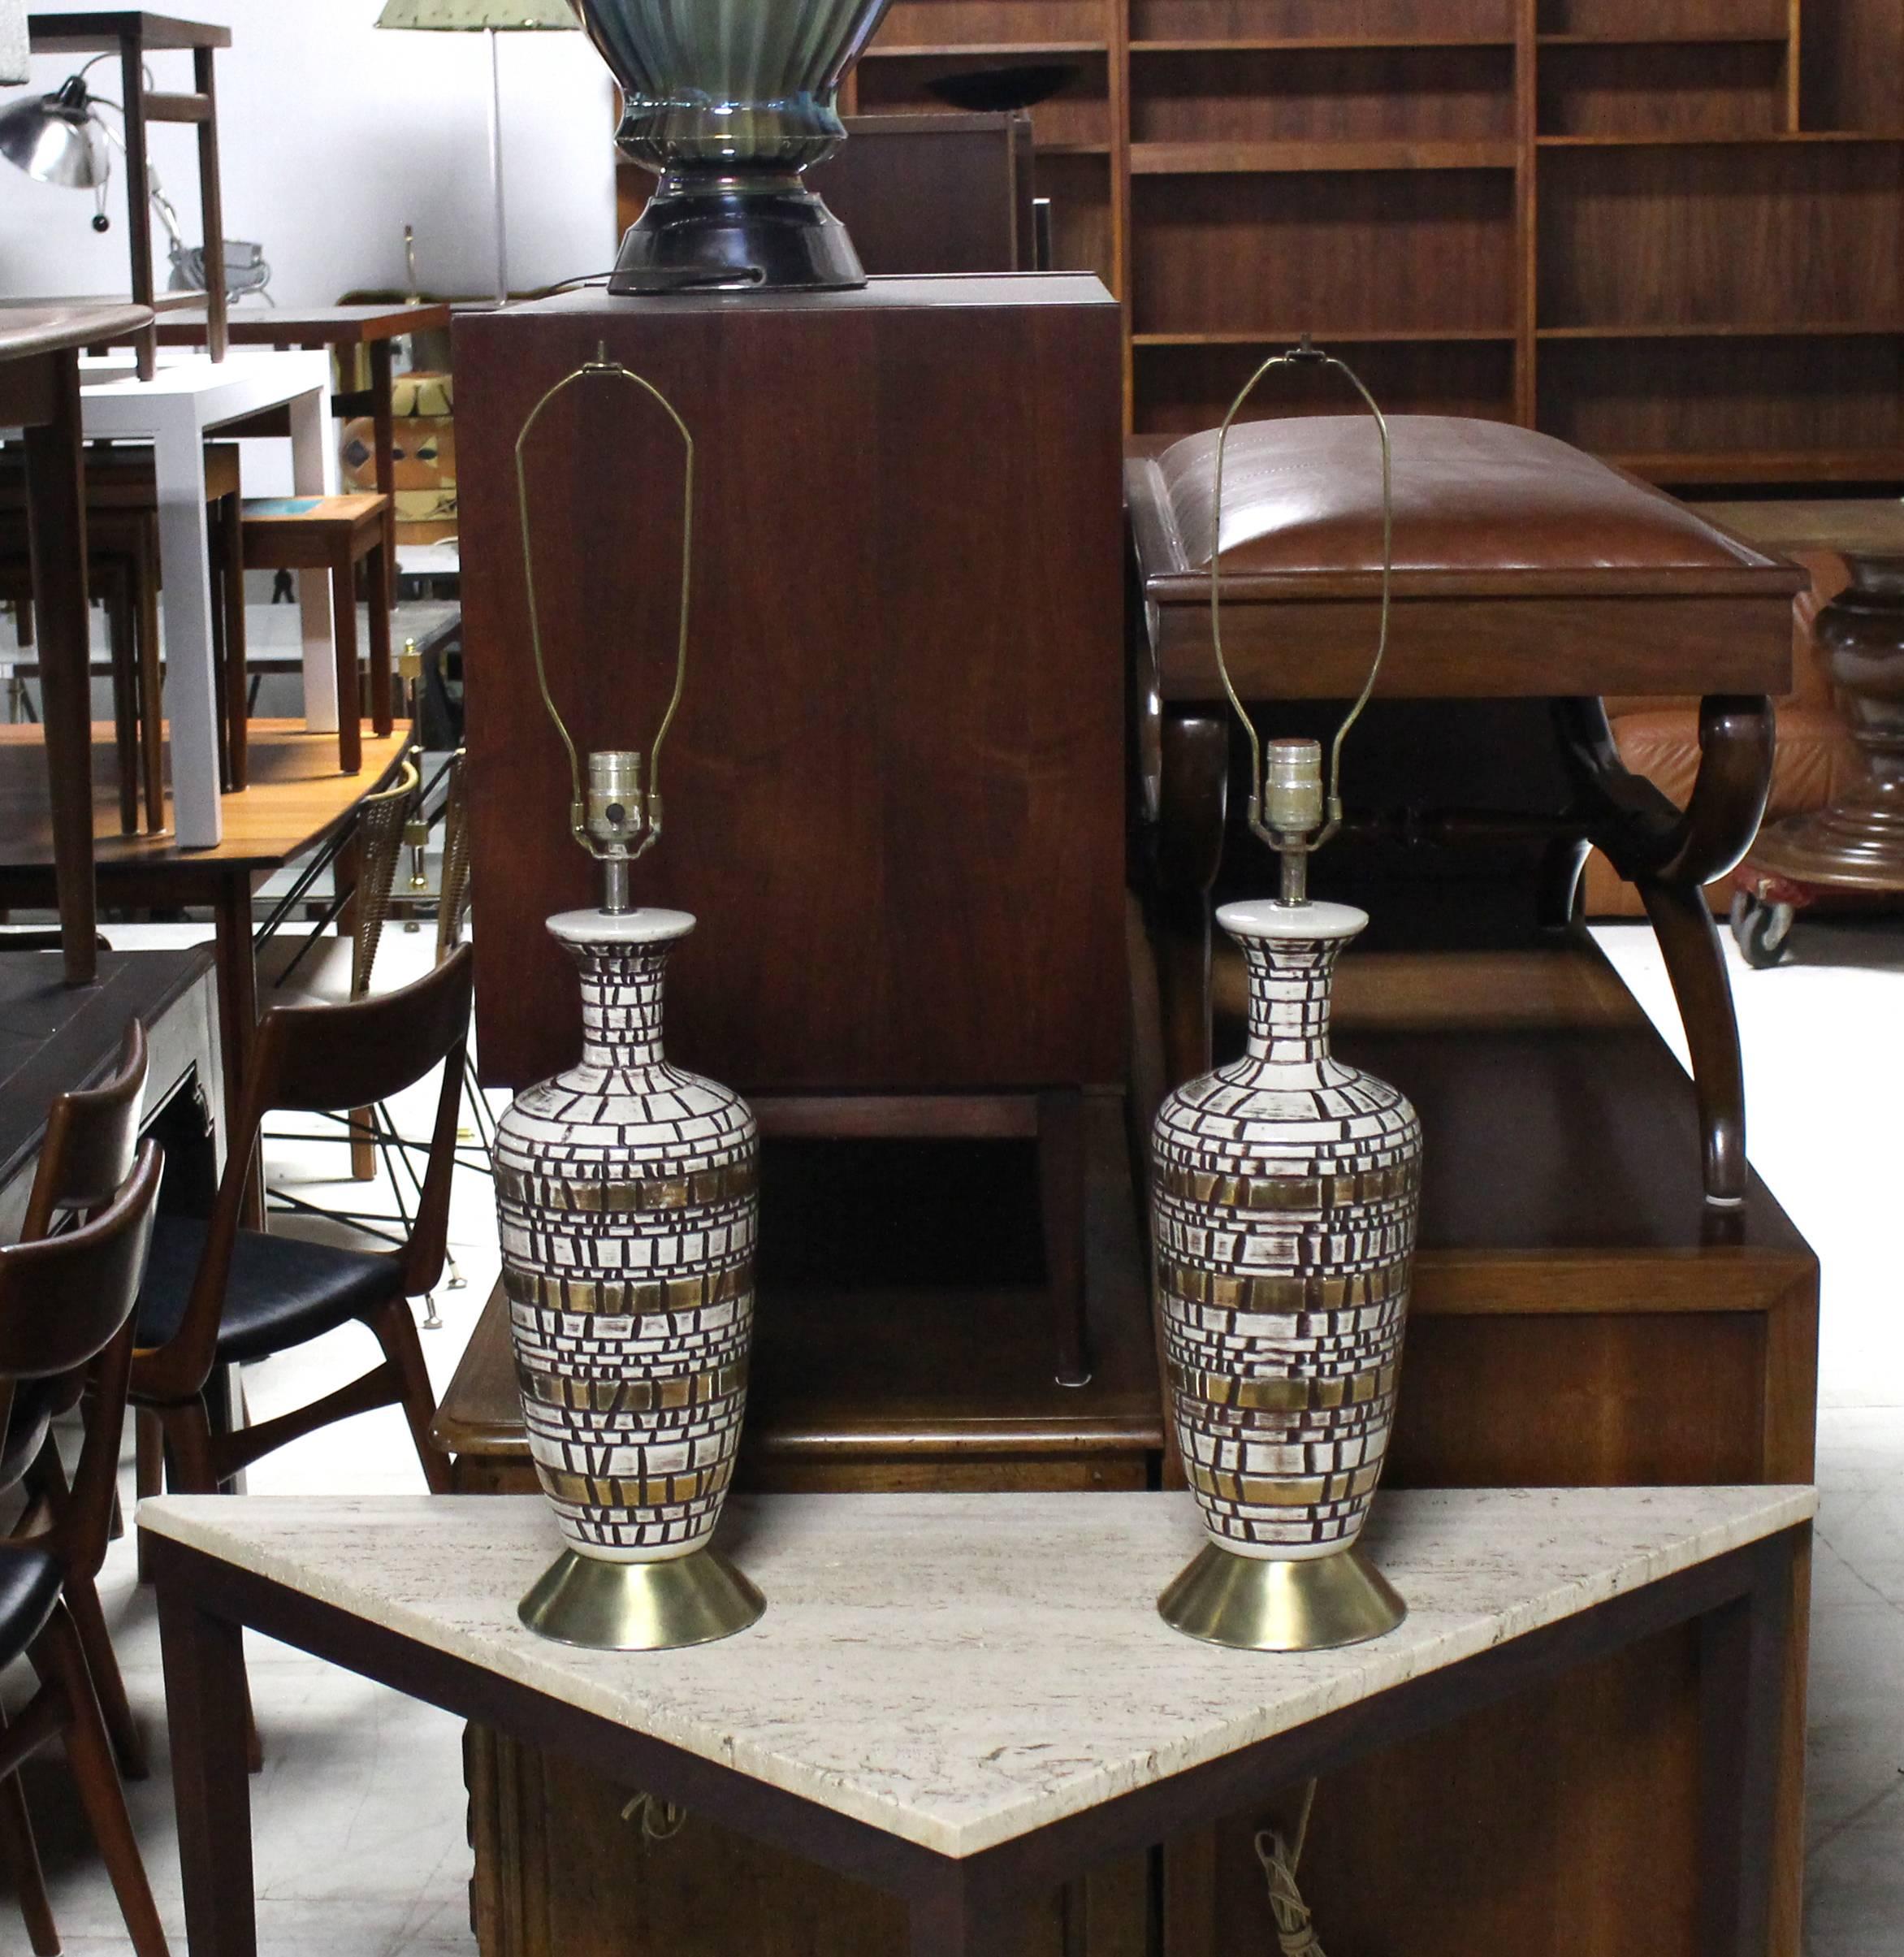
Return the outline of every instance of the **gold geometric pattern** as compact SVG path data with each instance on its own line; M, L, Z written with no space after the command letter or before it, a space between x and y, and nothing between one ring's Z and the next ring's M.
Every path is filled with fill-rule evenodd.
M499 1166L495 1175L500 1197L517 1204L578 1213L613 1213L656 1211L714 1205L751 1196L758 1188L757 1164L746 1160L677 1177L619 1181L586 1181L526 1176Z
M1370 1371L1338 1377L1258 1378L1215 1374L1182 1366L1172 1362L1166 1370L1174 1392L1219 1406L1283 1412L1326 1410L1365 1404L1393 1393L1398 1383L1400 1366L1393 1363Z
M695 1311L731 1302L751 1292L752 1278L751 1261L724 1271L647 1281L561 1276L505 1266L502 1275L505 1295L512 1301L541 1311L565 1314L634 1318Z

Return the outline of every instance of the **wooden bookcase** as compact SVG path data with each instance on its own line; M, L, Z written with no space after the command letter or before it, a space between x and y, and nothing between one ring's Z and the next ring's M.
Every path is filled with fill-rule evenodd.
M1076 62L1078 74L1033 114L1038 193L1052 198L1058 262L1101 273L1126 308L1127 419L1140 432L1213 426L1257 359L1306 331L1350 359L1387 408L1495 416L1536 425L1664 482L1904 480L1904 303L1897 253L1904 213L1904 0L897 0L854 80L861 111L937 108L924 84L934 73L1019 61ZM1263 398L1287 409L1337 407L1339 385L1295 386L1285 375Z

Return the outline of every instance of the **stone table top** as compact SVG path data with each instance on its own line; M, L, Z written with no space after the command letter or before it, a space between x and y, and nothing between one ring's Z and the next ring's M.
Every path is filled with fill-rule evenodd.
M517 1600L562 1546L540 1497L166 1497L141 1505L141 1526L498 1674L948 1856L966 1857L1305 1722L1809 1519L1816 1505L1810 1487L1396 1492L1380 1497L1364 1544L1411 1607L1406 1622L1383 1639L1339 1652L1292 1656L1235 1652L1183 1639L1157 1617L1154 1597L1203 1540L1190 1498L1175 1494L766 1496L730 1501L719 1541L768 1599L759 1624L726 1642L663 1655L589 1652L540 1640L517 1622Z

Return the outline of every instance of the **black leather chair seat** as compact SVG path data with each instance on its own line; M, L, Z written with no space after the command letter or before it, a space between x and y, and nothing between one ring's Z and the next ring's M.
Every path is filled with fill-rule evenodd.
M390 1258L287 1237L240 1230L236 1239L216 1351L219 1364L249 1362L306 1341L365 1314L396 1295L396 1273ZM168 1343L181 1325L203 1250L207 1227L201 1221L162 1216L157 1219L137 1311L136 1344L147 1349Z
M44 1627L60 1594L62 1578L59 1565L47 1551L29 1546L0 1544L0 1664L10 1663L22 1654Z

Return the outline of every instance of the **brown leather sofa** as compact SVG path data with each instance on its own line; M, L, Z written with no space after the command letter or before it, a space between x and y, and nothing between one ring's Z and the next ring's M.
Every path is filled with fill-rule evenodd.
M1798 558L1811 573L1813 586L1794 601L1794 690L1776 703L1777 737L1766 823L1826 807L1863 773L1858 751L1833 704L1830 688L1815 655L1811 628L1815 615L1848 582L1842 559L1819 552ZM1608 699L1608 707L1621 759L1683 807L1691 789L1699 760L1697 699L1680 702ZM1643 916L1639 895L1597 851L1590 857L1586 873L1584 908L1590 919ZM1730 903L1730 878L1707 885L1708 901L1722 914Z

